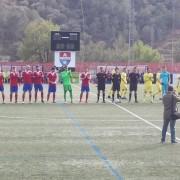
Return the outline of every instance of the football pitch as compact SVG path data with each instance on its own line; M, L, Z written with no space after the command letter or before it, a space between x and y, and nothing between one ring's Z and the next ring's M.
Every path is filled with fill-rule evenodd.
M49 103L41 104L40 102L36 104L21 103L15 104L6 103L0 105L0 180L111 180L115 179L119 180L123 179L128 180L180 180L180 144L174 145L170 144L170 138L168 135L166 144L160 144L163 106L161 102L157 100L153 103L142 103L142 90L139 92L139 104L128 104L125 100L120 104L112 104L109 102L96 104L96 87L92 85L89 103L78 103L80 90L78 86L73 85L74 99L74 103L63 104L63 97L62 86L59 86L56 104ZM180 139L180 122L176 123L176 134Z

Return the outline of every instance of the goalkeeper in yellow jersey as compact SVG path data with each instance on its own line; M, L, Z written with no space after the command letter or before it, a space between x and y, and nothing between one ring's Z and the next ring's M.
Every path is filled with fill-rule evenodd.
M126 68L123 68L123 72L121 73L121 77L120 92L120 97L123 99L128 99L126 98L127 88L127 77Z
M156 74L156 92L154 94L153 98L154 100L155 96L158 96L160 101L161 99L162 101L162 88L160 74L161 74L161 70L159 68L158 71Z
M146 73L144 75L144 103L146 101L147 95L148 93L150 95L151 101L152 103L153 101L153 92L152 94L153 88L153 79L154 81L153 74L150 72L152 71L148 68Z
M178 77L176 88L176 91L179 96L180 96L180 77Z

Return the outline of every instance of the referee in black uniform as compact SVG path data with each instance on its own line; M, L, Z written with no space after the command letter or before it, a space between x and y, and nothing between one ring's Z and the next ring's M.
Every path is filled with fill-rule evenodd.
M103 103L105 103L105 90L106 78L106 74L103 69L103 67L100 67L100 72L98 72L96 76L97 76L97 91L98 89L97 98L97 104L99 101L100 95L100 91L102 91L103 95Z
M114 103L114 97L116 90L117 92L117 98L119 101L120 103L120 94L119 96L120 90L121 76L119 70L119 69L117 66L115 69L115 72L112 76L112 84L113 82L112 91L113 89L112 98L112 103Z
M139 78L139 73L138 75L137 70L135 66L133 69L133 70L129 75L129 102L131 102L132 92L134 91L135 104L136 103L138 103L137 98L137 89Z

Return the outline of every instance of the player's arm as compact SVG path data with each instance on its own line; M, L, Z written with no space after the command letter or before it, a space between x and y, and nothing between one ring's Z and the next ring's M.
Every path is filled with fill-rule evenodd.
M129 84L130 82L130 75L131 77L130 72L127 76L127 80Z
M69 71L69 75L70 77L71 83L73 83L72 78L72 73L73 72Z
M146 76L146 75L147 74L144 74L143 79L146 84L147 79Z
M62 73L64 72L60 72L59 77L61 85L63 82L63 78Z
M49 76L49 72L47 75L47 82L48 84L51 83Z
M140 80L140 74L138 72L136 79L137 77L137 81L139 84Z
M122 77L121 79L121 73L119 76L119 80L120 84L121 82Z
M85 79L85 75L82 73L81 72L80 79L83 80Z
M111 78L112 82L114 80L114 76L116 75L112 74Z
M56 72L55 76L55 80L53 81L50 80L49 73L47 77L48 77L48 83L55 84L59 83L58 82L59 78Z
M127 77L123 76L123 73L121 76L121 82L122 80L124 84L125 83L127 82Z
M168 83L170 83L170 73L168 73Z

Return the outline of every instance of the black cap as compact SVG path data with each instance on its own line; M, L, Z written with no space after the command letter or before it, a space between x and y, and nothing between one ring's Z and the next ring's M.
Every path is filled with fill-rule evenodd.
M172 86L168 86L168 91L171 92L174 90Z

